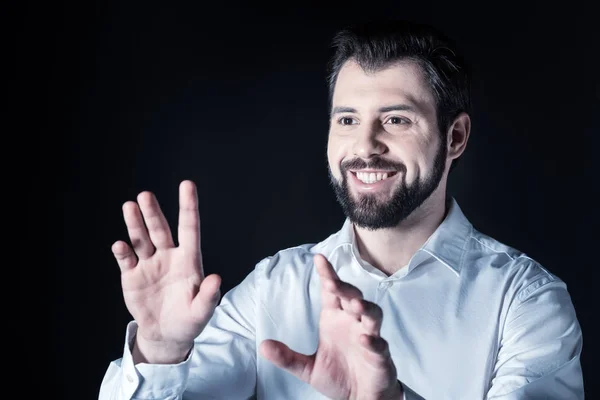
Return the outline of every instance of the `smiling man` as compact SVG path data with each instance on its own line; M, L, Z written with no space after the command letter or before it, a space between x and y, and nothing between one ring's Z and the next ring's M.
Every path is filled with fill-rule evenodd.
M365 71L364 67L371 61L358 52L355 59L346 60L335 78L332 102L333 106L328 148L329 169L332 185L345 213L354 226L362 258L389 275L406 264L415 252L440 223L445 213L447 165L460 156L466 145L470 128L466 95L453 99L457 104L451 112L457 114L451 126L444 128L445 135L441 135L436 113L436 100L426 81L437 77L425 77L417 60L406 57L377 66Z
M347 218L340 230L319 243L285 249L263 259L241 283L219 299L220 277L203 273L197 192L194 183L185 180L180 186L180 214L177 247L155 196L149 192L140 193L136 202L124 203L123 212L132 245L117 240L112 249L119 265L125 302L133 318L126 330L123 357L111 363L100 388L100 399L237 399L254 397L270 399L584 399L580 358L583 337L565 283L527 255L476 230L446 190L448 175L466 148L471 129L468 69L451 43L431 27L395 22L367 24L344 30L336 36L330 76L331 118L327 153L331 183Z

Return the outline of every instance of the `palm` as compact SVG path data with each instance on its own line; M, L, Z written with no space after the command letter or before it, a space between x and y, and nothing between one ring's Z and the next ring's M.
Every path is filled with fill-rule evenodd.
M283 343L270 340L265 341L262 346L262 352L265 357L309 384L317 390L332 399L383 399L398 392L396 370L388 351L386 342L379 335L381 323L381 311L377 306L362 299L362 295L358 289L339 280L333 269L324 257L316 256L315 262L322 280L322 306L319 329L319 343L316 353L310 356L297 353L291 350Z
M143 193L138 197L139 205L130 201L123 206L124 216L134 251L125 243L120 241L114 244L113 250L121 268L121 279L124 298L127 308L139 326L138 334L148 341L157 342L189 343L200 333L210 318L215 307L214 294L218 290L219 280L217 276L204 279L200 248L199 221L195 188L191 182L183 182L180 188L179 245L175 246L168 224L153 195L149 193Z
M376 367L370 364L368 351L363 348L359 339L362 335L367 333L359 321L343 310L327 310L321 313L319 346L315 356L315 361L309 384L327 396L334 399L361 399L360 393L380 393L386 390L396 379L387 369Z
M148 333L146 340L160 340L171 339L181 342L194 335L202 325L198 323L198 316L193 313L191 306L203 277L200 272L201 266L196 262L189 259L181 248L173 248L159 251L149 259L139 261L137 267L122 274L122 283L124 299L128 309L139 325L143 327L142 334Z
M341 387L345 389L335 396L331 393L324 393L330 397L345 398L350 398L349 387L355 380L354 372L356 364L356 357L353 353L352 347L356 344L354 338L355 334L355 328L351 317L342 312L335 310L324 310L321 315L320 320L319 345L318 350L315 355L315 362L313 371L311 375L311 379L309 383L316 388L324 388L331 382L335 382L335 387Z

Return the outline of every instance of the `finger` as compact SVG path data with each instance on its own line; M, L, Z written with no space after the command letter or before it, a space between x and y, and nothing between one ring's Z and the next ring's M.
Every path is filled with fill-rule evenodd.
M278 367L287 371L299 379L305 382L309 382L314 363L314 355L308 356L291 350L288 346L281 342L273 340L264 340L260 346L260 350L263 357L271 362Z
M373 355L379 356L377 357L371 357L372 360L377 360L378 358L382 361L387 359L390 356L388 343L383 338L379 336L374 336L362 334L359 341L363 348Z
M150 192L146 191L138 194L138 201L151 241L157 249L163 249L175 246L173 240L169 226L165 217L154 194Z
M316 254L314 257L314 261L316 268L317 272L321 278L324 278L332 280L340 280L337 274L330 263L324 255L320 254Z
M117 241L112 245L111 249L116 260L122 272L132 269L137 263L137 258L131 247L123 241Z
M221 292L220 291L221 279L220 275L212 274L203 279L198 292L192 302L192 313L197 317L199 321L208 321L212 315L220 299Z
M128 233L133 249L140 259L144 259L149 257L156 251L151 241L140 210L138 204L132 201L129 201L123 204L123 215L126 225Z
M192 181L182 181L179 188L179 210L178 239L179 245L194 253L200 251L200 223L198 207L198 199L196 187Z
M359 341L362 348L362 353L364 361L376 368L388 368L395 369L389 350L388 343L383 338L366 335L361 335Z
M383 317L383 313L381 309L378 305L363 299L353 299L351 309L354 315L358 317L366 334L373 336L379 336Z
M362 299L363 295L361 291L357 288L349 283L338 280L326 280L324 283L326 289L333 294L338 297L343 301L347 302L349 307L349 302L354 299Z
M319 254L320 255L315 255L314 260L315 267L320 277L321 283L321 303L323 309L341 309L341 303L339 298L329 290L326 289L326 285L333 279L338 279L335 273L331 274L330 269L333 270L328 261L325 257Z

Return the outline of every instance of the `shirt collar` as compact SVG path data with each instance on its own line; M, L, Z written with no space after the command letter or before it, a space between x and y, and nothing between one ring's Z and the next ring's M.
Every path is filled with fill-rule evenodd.
M463 256L467 242L472 233L473 227L464 214L454 197L449 197L448 204L448 211L446 216L442 222L434 232L415 254L409 263L406 273L408 273L428 257L433 257L447 267L454 271L457 276L459 276L462 265ZM355 233L352 224L347 218L338 234L334 250L346 247L342 245L350 245L357 258L359 257L355 239Z

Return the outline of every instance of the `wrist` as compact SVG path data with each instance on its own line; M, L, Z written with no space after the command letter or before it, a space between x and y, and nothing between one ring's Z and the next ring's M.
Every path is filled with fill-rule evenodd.
M141 363L156 364L177 364L184 361L188 356L193 346L193 342L188 344L171 342L149 341L145 339L140 335L136 335L132 350L132 357L135 364Z
M403 398L404 393L402 387L402 386L399 380L396 380L395 384L388 390L385 393L380 399L381 400L402 400Z

